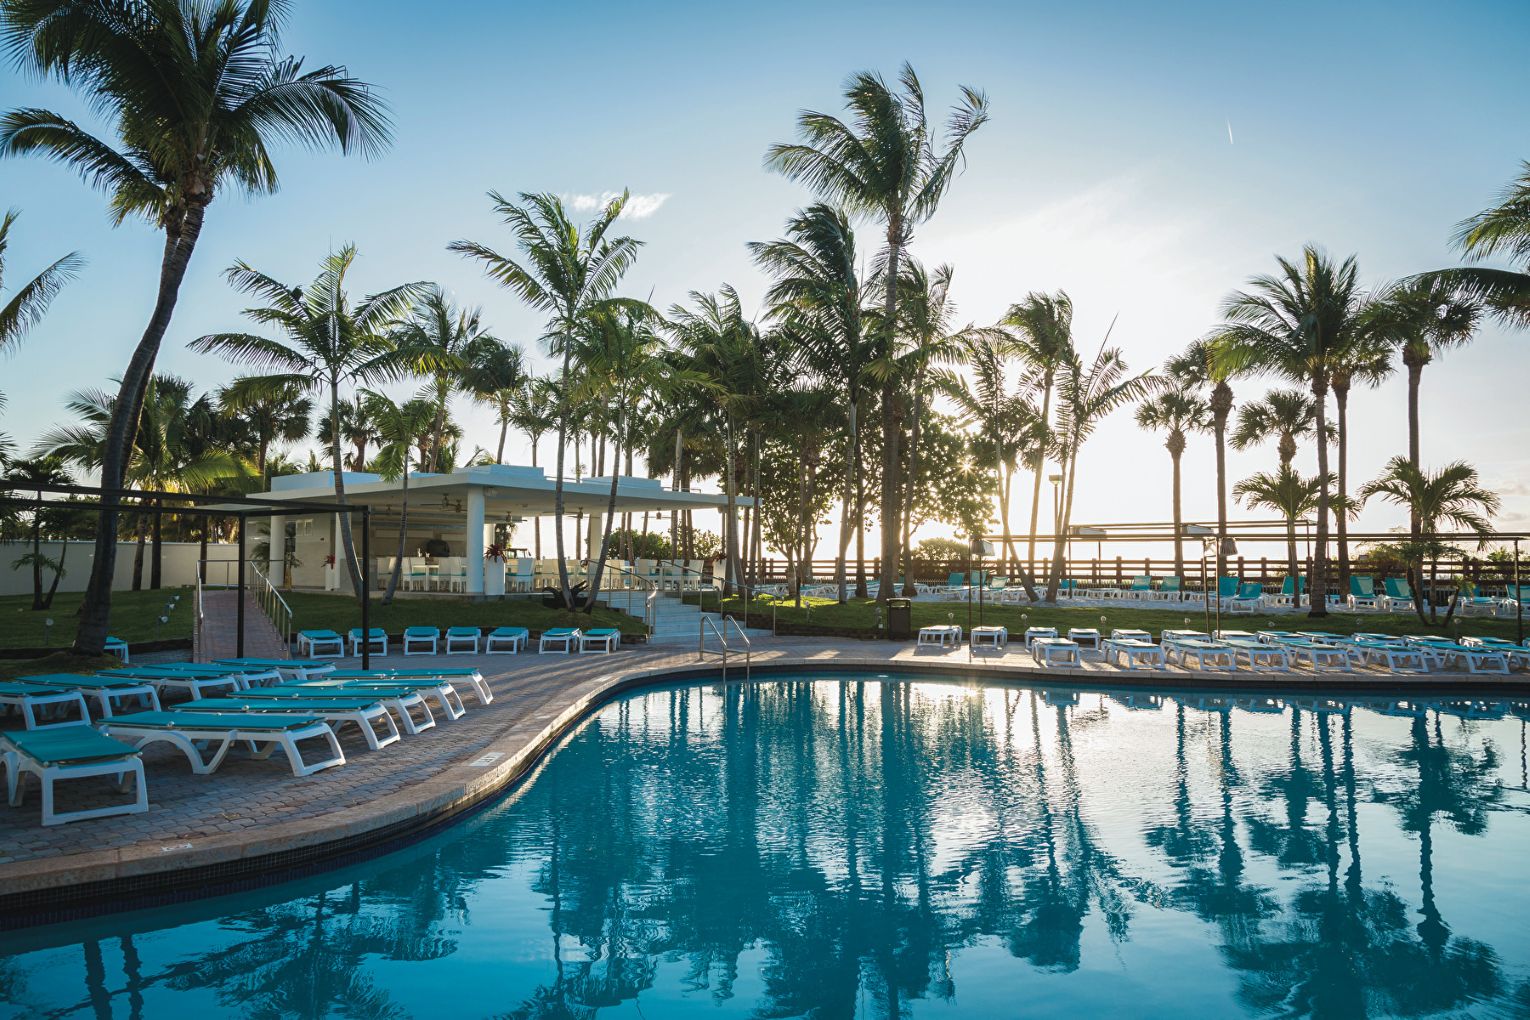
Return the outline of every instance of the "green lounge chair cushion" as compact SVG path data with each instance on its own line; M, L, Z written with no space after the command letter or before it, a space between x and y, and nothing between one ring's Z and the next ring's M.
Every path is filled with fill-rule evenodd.
M295 660L285 659L235 658L214 660L216 665L233 666L240 666L250 668L277 669L290 669L321 668L330 663L316 660Z
M577 631L573 628L553 628L543 632L543 637L561 637L574 635Z
M233 730L259 730L282 731L297 729L312 725L320 721L313 717L283 718L255 714L186 712L182 711L137 712L106 720L106 726L128 726L154 729Z
M1235 577L1224 577L1218 579L1218 596L1224 598L1230 598L1236 595L1239 589L1239 579Z
M299 635L306 638L333 639L337 639L341 636L336 632L332 630L322 629L306 630L299 631Z
M1385 590L1388 597L1399 599L1413 599L1413 594L1410 586L1405 579L1397 578L1386 578L1384 582Z
M205 713L227 712L235 714L248 711L269 712L283 711L288 712L348 711L378 705L377 699L361 697L330 697L317 696L308 698L279 698L267 700L258 698L218 699L205 699L176 707L178 711Z
M107 690L127 688L140 688L145 685L137 679L114 676L90 676L71 674L48 674L31 676L20 678L19 682L44 686L56 686L84 690Z
M386 637L385 631L381 628L369 628L368 635L368 640L378 640ZM361 628L353 628L348 632L350 637L355 638L359 638L362 634Z
M440 633L439 628L422 626L412 626L405 629L404 634L405 637L439 637Z
M133 746L104 735L87 725L57 727L39 730L6 732L4 737L24 755L44 765L53 765L134 758L140 753Z
M457 626L448 628L447 632L448 636L457 637L475 637L481 634L481 629L476 627Z
M40 696L69 693L71 688L64 686L55 686L17 681L0 681L0 695L17 696Z
M620 633L616 628L595 628L583 631L583 635L587 637L604 637Z
M519 627L504 626L495 628L489 636L500 637L511 637L515 636L528 635L530 631L525 627Z

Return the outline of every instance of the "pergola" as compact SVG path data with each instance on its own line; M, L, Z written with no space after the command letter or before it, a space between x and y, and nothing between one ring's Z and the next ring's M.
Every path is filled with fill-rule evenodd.
M447 474L411 474L408 489L408 529L436 534L460 550L467 564L466 594L484 594L484 557L488 527L503 523L513 524L554 513L556 485L540 468L497 464L470 467ZM722 494L669 490L656 479L622 476L616 479L616 513L711 511L727 516L727 499ZM342 477L347 499L368 506L374 534L373 550L390 548L402 515L405 495L402 480L386 480L377 474L345 472ZM563 495L565 515L583 515L587 523L583 554L593 558L598 552L604 515L610 506L611 476L564 480ZM333 473L318 472L274 478L271 490L260 497L274 501L308 502L335 499ZM272 564L280 564L287 553L285 533L271 535ZM342 545L336 540L332 546L339 574ZM736 498L735 507L753 506L752 499Z

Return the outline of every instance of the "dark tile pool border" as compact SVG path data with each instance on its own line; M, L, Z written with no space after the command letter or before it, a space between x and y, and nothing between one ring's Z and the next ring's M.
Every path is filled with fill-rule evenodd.
M465 783L443 795L418 797L422 810L330 838L321 828L287 849L179 867L173 858L158 861L141 857L125 863L137 874L115 874L122 863L79 864L62 857L54 874L33 876L34 888L0 894L0 931L11 931L257 889L356 864L426 839L491 804L526 778L560 741L611 700L637 689L700 680L735 682L786 675L868 673L895 678L970 679L1028 687L1104 692L1148 688L1169 693L1326 694L1341 698L1386 695L1421 698L1530 696L1530 677L1487 679L1471 676L1387 677L1385 684L1362 676L1263 674L1242 680L1216 673L1096 672L1081 670L1033 670L995 663L872 659L821 660L790 655L746 668L735 664L724 674L719 664L670 665L596 678L592 689L572 698L549 724L479 783ZM409 788L391 800L410 796Z

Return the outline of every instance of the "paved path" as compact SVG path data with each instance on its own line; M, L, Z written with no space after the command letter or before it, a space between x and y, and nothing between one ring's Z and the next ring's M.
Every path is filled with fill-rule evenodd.
M613 655L456 656L434 660L374 657L373 664L417 668L431 661L446 666L479 666L496 697L487 707L465 692L467 715L376 752L368 751L353 726L341 734L348 764L302 778L293 777L281 757L259 762L236 750L214 776L192 776L184 755L163 743L145 750L151 811L45 828L39 824L39 795L33 781L24 806L0 810L0 896L91 881L241 859L343 838L444 811L478 798L521 775L544 746L581 718L593 704L632 675L699 667L695 649L629 646ZM969 654L967 647L941 652L895 643L784 638L755 644L754 664L838 665L871 670L888 663L985 674L1004 681L1082 683L1107 688L1133 684L1169 688L1211 683L1267 690L1296 681L1321 692L1370 683L1386 693L1426 686L1433 690L1470 679L1476 692L1491 688L1523 699L1530 687L1523 674L1508 678L1430 676L1421 680L1361 671L1355 677L1286 675L1123 672L1092 661L1074 670L1036 670L1018 645L1006 653ZM72 792L59 797L63 809L107 801L109 789L99 794ZM710 658L704 667L715 672L718 660Z
M203 589L203 622L197 654L200 661L208 662L238 656L238 627L237 623L238 593L237 589ZM245 591L245 634L244 655L253 658L288 658L288 652L280 634L261 608L253 592Z

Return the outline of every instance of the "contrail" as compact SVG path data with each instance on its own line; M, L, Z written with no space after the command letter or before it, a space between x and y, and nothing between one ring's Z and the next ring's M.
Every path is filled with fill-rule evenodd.
M1229 145L1235 145L1233 133L1229 118L1226 122Z

